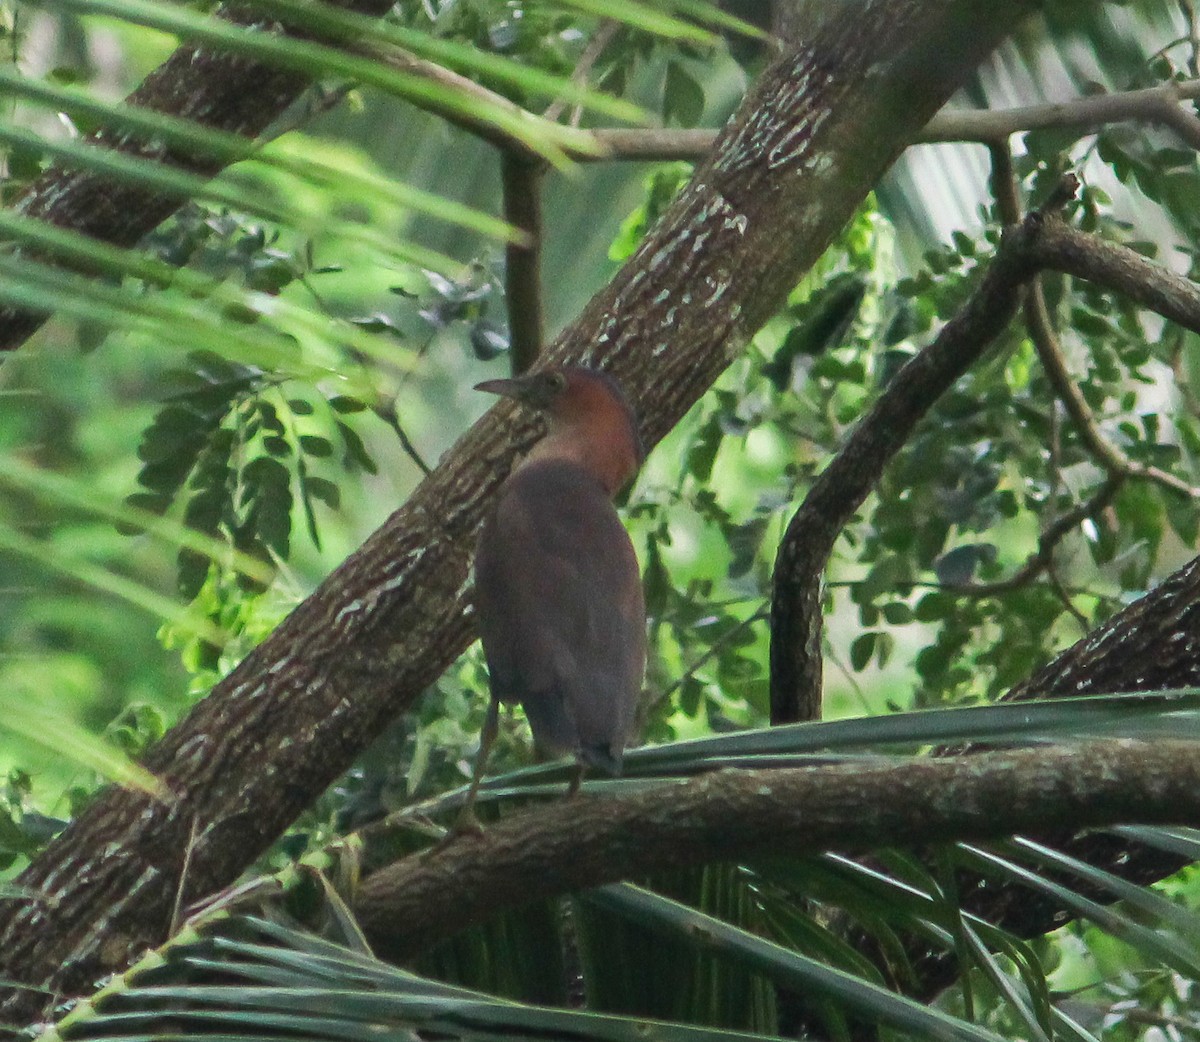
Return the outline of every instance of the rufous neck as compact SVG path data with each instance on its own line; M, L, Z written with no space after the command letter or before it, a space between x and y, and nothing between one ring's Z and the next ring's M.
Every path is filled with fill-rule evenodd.
M565 460L575 463L596 477L612 497L632 479L640 463L638 447L635 434L627 429L614 429L613 425L582 422L566 424L551 419L547 435L537 442L525 460L525 464L546 460Z

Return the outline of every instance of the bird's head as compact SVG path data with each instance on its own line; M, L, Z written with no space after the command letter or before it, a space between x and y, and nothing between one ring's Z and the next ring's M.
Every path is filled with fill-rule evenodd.
M618 383L605 372L581 367L547 367L520 377L489 380L476 385L476 389L514 399L523 405L544 415L547 420L547 436L539 444L530 458L562 457L574 459L598 474L613 493L632 477L644 457L635 415Z

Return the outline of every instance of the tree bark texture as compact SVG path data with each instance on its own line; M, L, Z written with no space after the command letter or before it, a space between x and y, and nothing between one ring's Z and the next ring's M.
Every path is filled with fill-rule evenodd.
M293 70L274 68L250 58L189 46L180 48L126 99L128 104L193 121L204 127L255 138L292 104L311 81ZM18 213L119 246L131 247L185 203L179 196L158 194L146 185L120 181L97 173L53 167L30 185L13 206ZM88 140L138 158L152 160L201 176L215 175L224 164L208 154L187 152L132 135L100 130ZM0 304L0 351L16 349L46 321L48 315ZM382 15L392 6L387 0L325 0L331 4L369 15ZM252 13L242 8L222 13L240 24L251 24Z
M500 404L467 433L408 501L253 653L149 753L145 762L175 793L169 804L113 789L101 795L20 878L39 898L0 904L0 977L76 995L165 935L178 889L189 902L225 886L322 791L396 714L404 710L471 640L468 558L483 511L533 429ZM642 418L644 439L652 446L687 411L812 264L887 167L968 74L1032 4L995 0L865 0L839 9L814 38L769 66L690 183L634 256L555 343L549 357L609 368L624 383ZM13 1024L38 1017L49 1004L44 994L25 988L0 989L0 1020ZM179 877L190 835L195 837L186 880Z
M1181 688L1200 686L1200 557L1170 576L1147 596L1131 604L1008 693L1006 701ZM1060 905L1042 894L1015 884L999 888L974 877L960 880L960 895L964 908L1002 926L1019 937L1034 938L1060 927L1067 919ZM1191 859L1158 848L1138 844L1113 833L1088 833L1072 839L1068 833L1054 838L1066 853L1141 886L1162 879L1188 864ZM943 954L926 953L919 994L934 995L958 973L955 961ZM1090 895L1106 903L1112 897L1096 892Z
M885 846L1077 829L1130 822L1182 825L1200 824L1200 763L1196 743L1118 740L1030 750L988 752L949 759L926 758L900 765L869 762L795 769L717 772L681 783L652 788L625 799L578 798L532 808L493 826L481 837L465 836L433 854L411 856L368 877L355 904L356 915L379 952L406 959L435 942L502 910L623 879L637 878L713 862L837 852L851 853Z

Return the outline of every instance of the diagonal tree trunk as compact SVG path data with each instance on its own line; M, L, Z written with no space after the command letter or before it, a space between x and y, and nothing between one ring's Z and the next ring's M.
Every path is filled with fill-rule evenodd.
M469 431L415 495L148 755L146 765L166 780L176 798L165 804L117 790L106 791L22 876L20 883L40 896L0 904L0 976L61 995L79 994L165 934L178 890L188 902L228 884L342 771L391 717L404 710L471 639L467 556L483 509L530 430L500 406ZM638 406L647 443L653 444L677 421L781 302L897 155L1032 3L1007 0L867 0L840 8L810 41L795 48L766 71L691 182L635 255L551 349L550 356L603 364L622 378ZM0 1021L17 1024L45 1013L46 994L27 988L0 989ZM180 879L184 853L195 836L186 880Z

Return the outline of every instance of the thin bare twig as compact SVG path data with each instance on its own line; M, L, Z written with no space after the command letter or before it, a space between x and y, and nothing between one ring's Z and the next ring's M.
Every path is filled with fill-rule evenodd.
M711 644L707 650L694 659L673 683L663 690L662 694L655 701L664 703L675 691L679 689L713 658L717 655L736 637L751 626L768 619L770 614L769 607L763 607L733 627Z
M1085 635L1089 631L1090 625L1087 616L1076 607L1069 592L1058 573L1055 563L1052 559L1046 569L1046 576L1048 583L1066 610L1073 618L1080 627L1081 635Z
M621 29L621 23L615 19L603 19L599 24L583 50L571 76L571 82L580 86L587 81L596 62ZM543 118L552 121L557 121L567 106L566 100L560 97L550 104L543 114ZM578 126L582 111L582 106L577 104L573 108L569 123L573 126Z
M1067 368L1061 346L1053 329L1040 280L1036 280L1030 286L1025 305L1025 314L1030 335L1047 377L1088 449L1099 464L1110 474L1146 480L1192 499L1200 499L1200 489L1191 485L1178 476L1151 465L1146 465L1130 459L1122 449L1103 435L1096 417Z
M193 816L175 893L169 929L169 935L175 935L182 922L182 909L184 895L186 891L191 863L197 840L199 827L199 819Z
M944 584L944 588L974 597L996 596L1014 591L1027 585L1035 578L1052 568L1054 551L1064 538L1084 521L1097 515L1109 505L1127 478L1124 474L1118 473L1109 476L1093 495L1062 515L1040 534L1037 547L1020 568L1007 578L991 582L970 582L959 584Z
M1041 276L1034 276L1026 289L1023 311L1030 338L1051 386L1096 462L1111 476L1122 476L1147 480L1193 499L1200 499L1200 488L1195 488L1179 477L1156 467L1135 462L1117 445L1104 436L1096 417L1067 366L1061 344L1054 329L1044 294ZM990 146L993 167L992 186L1005 225L1016 224L1020 219L1020 202L1009 146L1006 142ZM1200 121L1173 104L1172 110L1182 121L1193 123L1200 148Z
M375 412L395 433L404 451L424 476L428 476L432 471L422 457L402 425L398 415L396 402L393 398L389 405L376 408Z

